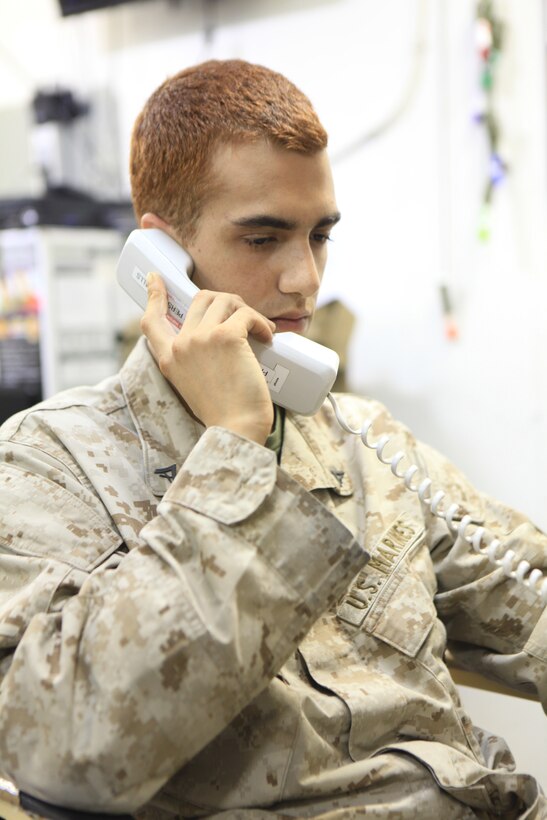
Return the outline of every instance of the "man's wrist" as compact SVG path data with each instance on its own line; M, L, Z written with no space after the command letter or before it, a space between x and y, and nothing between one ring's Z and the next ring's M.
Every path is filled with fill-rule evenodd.
M213 423L206 426L209 427L220 427L252 441L262 446L264 446L272 428L274 418L272 413L271 419L261 421L254 417L247 417L239 415L236 419L224 418Z

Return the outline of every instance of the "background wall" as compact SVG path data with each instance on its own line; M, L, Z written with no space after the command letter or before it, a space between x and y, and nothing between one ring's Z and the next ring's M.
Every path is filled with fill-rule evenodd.
M329 133L342 222L336 230L322 298L341 297L357 314L358 322L352 343L349 375L352 389L383 399L417 434L449 455L483 489L525 510L540 526L547 527L547 484L544 475L547 446L547 324L544 319L547 291L545 233L547 200L544 12L541 0L499 0L494 5L507 30L496 78L495 103L501 126L501 150L510 170L494 196L490 240L482 243L477 237L481 199L489 167L485 130L473 120L481 104L473 0L185 0L147 0L61 20L56 0L0 0L0 191L4 193L40 192L42 181L27 148L27 110L36 87L66 85L84 97L115 102L94 125L94 139L107 147L90 155L97 187L109 194L127 194L127 149L132 122L146 97L168 75L189 64L212 57L240 57L282 70L311 97ZM499 711L512 716L503 731L509 738L518 723L527 728L510 738L521 764L546 782L547 729L538 706L520 714L514 699L509 704L464 693L477 722L495 726ZM459 330L457 342L446 339L439 287L448 286ZM344 154L356 139L379 130L358 152Z

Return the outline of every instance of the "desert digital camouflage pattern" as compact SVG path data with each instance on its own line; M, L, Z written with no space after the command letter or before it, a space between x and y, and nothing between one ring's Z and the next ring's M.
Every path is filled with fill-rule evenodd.
M119 375L94 388L74 389L6 422L0 434L0 769L23 789L47 801L89 810L132 811L142 820L219 815L228 820L280 817L366 818L546 818L546 803L533 777L515 773L505 743L470 724L443 660L447 639L460 662L535 693L547 704L547 615L534 594L510 580L451 534L358 439L345 436L327 404L314 419L287 416L281 466L273 452L217 427L205 431L186 412L155 366L142 339ZM349 396L339 399L350 424L373 417L375 435L387 432L429 471L430 477L532 564L547 569L547 538L522 516L478 494L442 456L420 444L378 404Z

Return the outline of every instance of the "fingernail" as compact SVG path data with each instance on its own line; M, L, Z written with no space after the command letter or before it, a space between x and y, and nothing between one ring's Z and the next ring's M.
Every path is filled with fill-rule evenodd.
M151 272L149 272L146 277L146 281L147 287L151 287L149 286L154 282L155 276L155 274Z

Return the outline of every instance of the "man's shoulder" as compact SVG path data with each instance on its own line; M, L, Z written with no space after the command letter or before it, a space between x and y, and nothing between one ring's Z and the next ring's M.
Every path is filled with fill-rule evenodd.
M0 442L18 442L36 439L37 443L50 437L54 430L61 427L67 434L71 427L78 427L86 419L87 424L92 418L100 426L101 420L110 417L124 408L126 404L119 375L115 374L94 386L79 386L61 392L8 418L0 427Z

